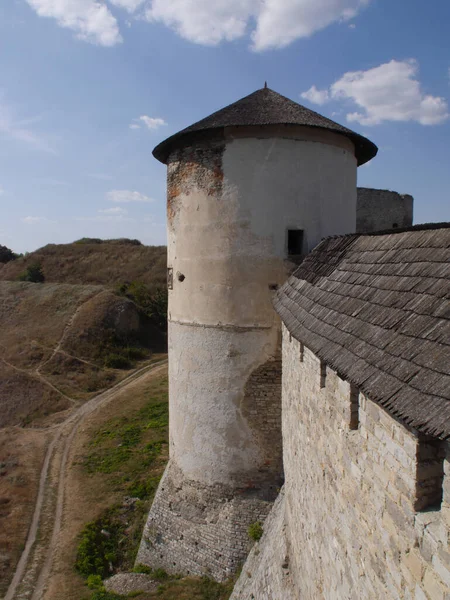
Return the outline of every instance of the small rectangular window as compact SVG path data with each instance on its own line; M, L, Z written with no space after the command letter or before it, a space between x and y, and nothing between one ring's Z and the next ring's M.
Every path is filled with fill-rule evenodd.
M327 367L325 362L324 361L320 361L320 388L324 388L326 387L326 383Z
M167 286L169 290L172 290L173 288L173 268L169 267L168 269L167 267Z
M297 230L291 229L293 230L288 230L288 256L298 256L302 254L303 250L303 230Z

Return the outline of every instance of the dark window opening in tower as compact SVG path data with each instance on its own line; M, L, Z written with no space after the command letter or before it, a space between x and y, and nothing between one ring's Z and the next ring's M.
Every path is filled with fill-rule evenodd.
M394 229L398 228L398 223L393 223L392 228Z
M288 256L300 256L303 251L303 230L288 230L288 244L287 242L288 250Z

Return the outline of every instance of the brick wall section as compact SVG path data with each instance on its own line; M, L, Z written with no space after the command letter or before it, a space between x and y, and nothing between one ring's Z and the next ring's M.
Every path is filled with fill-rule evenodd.
M396 223L397 228L408 227L412 225L413 219L413 197L407 194L403 195L392 191L367 188L357 188L357 210L356 231L359 233L368 233L381 230L392 229Z
M350 385L327 366L324 388L320 387L321 372L320 361L306 346L300 362L300 344L284 330L283 353L283 435L285 478L285 532L290 574L295 588L294 597L304 600L398 600L450 600L450 449L447 443L436 444L419 438L365 396L359 394L358 429L353 429L355 399ZM419 512L416 507L437 499L436 491L439 487L443 493L441 508ZM242 575L238 583L239 600L252 599L252 583L243 584ZM253 597L258 600L282 600L285 590L277 589L270 596L263 591ZM260 551L266 563L251 567L262 572L270 568L270 552ZM264 541L269 546L280 542L267 536Z
M252 428L253 435L257 438L258 445L264 453L264 468L259 473L255 474L255 480L269 481L272 485L272 489L280 488L284 481L283 472L281 418L281 392L282 374L281 351L280 347L278 356L270 359L252 372L246 384L244 392L244 398L241 409L244 417Z
M284 517L285 499L283 488L264 524L264 531L261 540L255 543L250 553L232 593L230 600L298 600L298 599L289 569L289 555L286 540L286 525Z
M207 575L219 581L227 580L241 565L252 547L248 536L248 525L257 521L263 522L271 509L276 495L276 490L237 489L221 485L206 486L184 479L180 470L173 463L169 463L157 491L144 531L136 562L156 568L162 568L169 573L176 574Z

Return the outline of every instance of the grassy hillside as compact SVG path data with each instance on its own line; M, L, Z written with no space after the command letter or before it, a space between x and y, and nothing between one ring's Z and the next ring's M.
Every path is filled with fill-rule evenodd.
M0 281L0 427L33 423L56 412L65 410L75 401L83 400L111 385L122 376L122 370L133 367L136 361L147 359L152 352L164 351L165 342L163 334L153 326L148 317L131 301L99 286L79 286L63 284L38 284Z
M0 247L0 597L5 592L21 552L31 520L39 482L39 475L46 449L55 431L55 426L71 414L72 410L122 379L135 369L148 363L157 355L166 351L165 321L166 291L166 247L146 247L134 240L81 240L72 244L46 246L24 257L17 257L5 247ZM45 283L32 283L19 281L22 274L37 264Z
M166 367L122 394L121 398L96 412L78 437L68 483L71 498L76 498L76 502L67 503L64 522L65 526L50 586L47 592L46 600L99 600L119 600L122 596L89 590L86 584L94 576L101 582L101 577L132 570L148 511L168 458L168 381ZM154 592L135 595L141 600L226 600L230 595L232 583L218 584L205 578L169 576L161 570L154 574L159 583ZM101 531L108 531L108 537L102 536Z
M0 265L0 280L16 281L19 277L30 265L40 264L47 282L93 285L94 284L112 286L125 282L139 281L154 288L166 286L166 254L167 250L165 246L146 246L135 240L98 240L87 238L70 244L49 244L27 255Z

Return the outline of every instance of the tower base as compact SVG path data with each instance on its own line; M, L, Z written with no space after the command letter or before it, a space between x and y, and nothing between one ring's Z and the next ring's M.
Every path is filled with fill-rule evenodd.
M245 559L253 543L248 536L248 526L258 521L263 523L271 508L279 490L274 486L252 488L237 488L220 484L209 486L185 479L177 465L169 462L158 488L147 521L136 560L136 564L143 564L153 568L161 568L170 574L199 575L206 575L218 581L224 581L234 574Z

